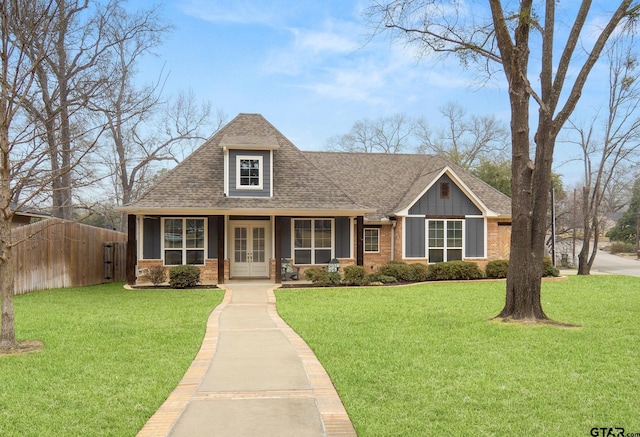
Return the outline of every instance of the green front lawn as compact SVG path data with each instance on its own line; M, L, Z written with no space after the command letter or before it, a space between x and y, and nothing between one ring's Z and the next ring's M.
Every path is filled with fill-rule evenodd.
M624 427L627 434L640 431L640 278L609 276L571 277L568 281L543 283L543 309L555 320L581 325L571 329L547 326L516 326L488 320L499 312L504 302L504 282L437 283L392 288L277 290L278 312L309 344L330 375L360 436L399 436L458 435L491 436L525 435L530 436L588 436L594 427Z
M0 436L134 436L173 390L194 358L201 344L208 316L222 298L223 290L139 290L125 291L120 283L88 287L45 291L15 297L16 333L19 340L41 340L45 348L39 352L18 356L0 356Z

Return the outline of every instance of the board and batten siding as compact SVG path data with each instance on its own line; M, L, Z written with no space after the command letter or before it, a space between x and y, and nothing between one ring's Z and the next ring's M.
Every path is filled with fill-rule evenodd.
M426 258L426 225L428 216L437 217L442 220L450 217L454 219L464 217L464 258L481 258L485 256L485 220L482 216L482 212L465 194L448 175L443 175L428 191L409 208L410 216L405 218L405 258ZM449 183L449 198L443 199L440 195L440 187L442 183Z
M334 223L335 229L334 236L335 258L350 258L351 254L351 247L350 243L351 239L351 221L349 217L336 217Z
M409 210L409 215L423 215L454 216L483 215L479 209L464 193L453 181L449 176L443 175L419 200L415 202ZM449 182L449 199L440 199L440 185L444 182Z
M271 160L271 154L269 150L229 150L228 178L229 188L229 197L271 197L271 171L272 167ZM262 166L261 173L263 186L262 189L238 189L236 185L237 181L237 161L238 157L262 157Z
M406 235L405 241L406 243L406 251L405 256L409 258L426 258L425 239L426 222L424 217L408 217L405 219Z
M465 257L470 258L481 258L485 257L485 222L484 218L467 218L465 221Z

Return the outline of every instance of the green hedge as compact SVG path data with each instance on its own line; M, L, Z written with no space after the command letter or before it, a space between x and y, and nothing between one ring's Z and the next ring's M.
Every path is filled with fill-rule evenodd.
M344 279L341 281L346 285L365 285L368 283L367 279L367 275L364 267L356 265L350 265L344 268Z
M485 277L485 272L478 267L476 262L456 261L448 261L429 265L428 272L428 280L436 281L439 280L466 280L481 279Z
M509 264L508 260L495 260L489 262L486 267L486 278L507 278L508 264Z
M551 257L547 256L543 258L543 269L542 276L545 277L558 277L560 273L558 268L554 267L553 265Z
M194 287L200 283L200 270L198 267L191 265L179 265L171 268L169 272L169 283L172 288L180 289Z
M340 274L336 272L331 273L324 269L316 267L312 267L304 271L305 278L313 283L314 285L323 287L335 285L340 285L341 281Z

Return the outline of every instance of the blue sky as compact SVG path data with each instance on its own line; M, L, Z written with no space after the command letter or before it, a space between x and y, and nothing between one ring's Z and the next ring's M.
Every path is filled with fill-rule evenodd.
M355 122L364 118L373 119L401 112L413 117L424 117L435 127L441 120L438 108L449 102L460 103L473 115L494 114L508 124L509 115L508 98L501 72L491 82L482 82L475 71L463 71L456 59L417 58L413 50L382 37L369 40L367 28L363 26L362 11L369 2L354 0L164 0L163 14L175 27L153 59L147 59L141 67L142 79L156 77L163 65L168 76L165 94L176 94L181 90L193 90L200 99L211 101L214 108L222 109L231 118L241 112L260 113L302 150L323 150L328 137L346 133ZM604 82L594 79L583 97L585 110L599 102L594 96L602 91L596 84ZM580 163L559 167L568 183L580 176ZM573 153L560 144L556 158L557 164L565 160Z

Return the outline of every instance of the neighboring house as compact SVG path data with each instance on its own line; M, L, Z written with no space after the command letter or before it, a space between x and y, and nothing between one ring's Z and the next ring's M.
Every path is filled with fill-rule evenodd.
M508 257L511 222L509 198L462 169L441 158L427 155L369 154L301 151L259 114L240 114L161 179L140 198L122 208L129 213L129 239L136 247L136 274L140 280L148 266L190 264L201 267L203 280L221 283L232 278L269 278L279 283L281 261L284 257L298 267L325 266L335 257L342 267L352 264L364 265L368 271L390 260L427 263L464 259L483 265L490 260Z
M22 207L16 210L16 204L11 202L10 206L10 210L14 212L11 222L11 227L14 228L20 226L27 225L41 220L50 218L49 214L37 211Z

